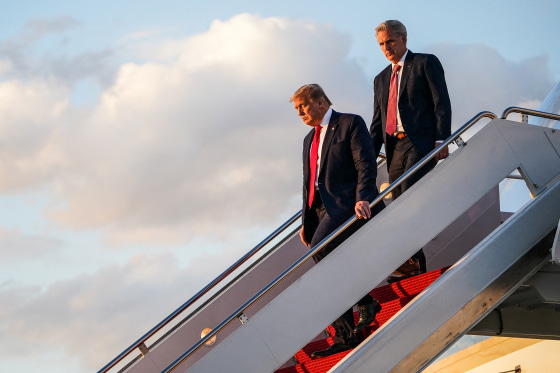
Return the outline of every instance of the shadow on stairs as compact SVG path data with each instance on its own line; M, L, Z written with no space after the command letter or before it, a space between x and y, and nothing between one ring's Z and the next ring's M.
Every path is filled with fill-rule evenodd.
M382 306L381 311L377 314L373 323L362 331L366 338L375 331L433 282L443 274L450 267L446 267L436 270L373 289L370 293ZM331 337L321 340L317 340L308 344L295 354L296 365L282 368L275 371L275 373L325 373L352 351L350 350L346 351L326 357L313 360L310 356L313 352L327 349L333 342L334 329L330 326L327 329ZM358 322L358 312L354 313L355 322Z

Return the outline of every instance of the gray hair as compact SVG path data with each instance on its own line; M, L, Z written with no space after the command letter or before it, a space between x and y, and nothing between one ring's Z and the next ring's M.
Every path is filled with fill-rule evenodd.
M384 22L383 22L375 28L376 34L381 31L387 31L387 29L389 29L393 31L397 36L407 36L407 32L406 28L404 24L397 20L388 20Z
M293 102L297 98L301 96L305 96L314 102L322 98L325 100L328 106L331 106L332 104L322 88L317 84L308 84L299 88L290 98L289 102Z

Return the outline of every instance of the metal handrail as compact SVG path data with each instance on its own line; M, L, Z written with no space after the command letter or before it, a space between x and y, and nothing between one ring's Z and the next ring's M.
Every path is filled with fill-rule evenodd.
M501 119L506 119L508 115L515 112L516 113L523 114L540 117L548 119L559 120L560 122L560 115L545 112L529 109L518 107L510 107L506 109L505 109L503 113L502 114Z
M502 114L501 119L506 119L511 113L516 113L535 116L547 119L560 120L560 115L544 112L539 111L525 108L517 107L507 107ZM507 178L511 179L515 179L522 180L523 176L510 174Z
M250 307L297 269L338 236L352 224L358 220L356 215L348 220L335 231L310 250L283 272L246 302L205 336L173 362L164 369L161 373L167 373L171 372L184 361L214 336L222 330L234 320L242 315L246 309ZM461 147L467 144L459 136L481 119L486 117L493 119L497 118L496 114L486 111L484 111L475 116L451 136L426 156L418 163L385 189L371 202L370 207L374 206L384 199L389 193L432 159L451 143L456 142Z
M151 337L156 333L165 327L180 314L224 280L228 276L246 262L265 246L282 233L297 220L302 216L302 210L300 210L260 243L242 257L235 263L227 269L167 317L136 341L110 362L98 371L98 373L105 373L107 372L137 348L139 348ZM234 279L220 289L195 310L185 317L181 322L165 334L167 335L181 325L188 321L194 315L226 290L230 285L241 277L248 271L260 263L260 261L256 261ZM387 160L384 153L380 152L379 157L380 159L377 163L378 166ZM127 364L124 369L134 363L142 355L139 355ZM164 336L154 343L155 346L166 336ZM274 248L270 252L265 253L262 259L268 255Z
M227 269L167 317L136 341L110 362L98 371L98 373L105 373L121 361L133 351L141 346L148 339L163 328L185 310L211 290L233 272L241 266L284 231L291 225L301 217L302 210L300 210L262 241ZM195 311L187 316L182 322L186 322L197 311ZM212 296L214 298L223 292L225 287Z

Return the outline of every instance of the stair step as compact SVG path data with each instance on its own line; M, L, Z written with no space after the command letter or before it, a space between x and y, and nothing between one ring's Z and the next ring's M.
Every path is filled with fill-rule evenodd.
M343 352L326 357L318 359L312 360L290 367L283 368L275 371L275 373L322 373L326 372L339 362L343 358L352 351L350 350Z
M414 294L382 304L382 309L376 316L376 318L372 324L363 330L364 337L368 336L376 330L388 320L416 296L416 294ZM333 340L332 335L334 335L334 330L329 330L331 337L322 340L318 340L310 343L296 353L295 358L298 363L303 363L312 360L310 356L313 352L327 349L331 345L333 344ZM354 314L356 322L358 318L358 313Z
M377 314L373 323L363 331L364 337L368 336L376 330L387 321L446 271L449 267L443 268L373 289L370 294L382 304L382 310ZM313 373L322 373L326 372L351 351L346 351L327 357L313 360L310 356L312 352L327 349L333 342L334 329L329 325L327 329L330 337L324 339L311 342L297 352L294 356L297 362L294 366L283 368L275 371L275 373L294 373L298 372ZM354 313L356 323L358 319L358 312Z
M381 303L386 302L411 295L416 295L423 291L426 287L442 275L449 267L449 266L429 272L393 283L376 288L371 291L370 294Z

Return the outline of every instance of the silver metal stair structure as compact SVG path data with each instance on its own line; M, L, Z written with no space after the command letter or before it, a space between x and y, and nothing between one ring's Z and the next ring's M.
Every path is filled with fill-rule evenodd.
M457 144L457 149L426 176L316 265L309 260L313 253L338 236L337 231L310 252L299 242L297 214L215 281L188 302L98 372L241 372L272 372L290 360L294 353L323 331L325 327L375 286L382 283L392 271L421 247L427 252L429 270L452 264L450 269L334 367L329 372L420 372L465 333L560 339L560 235L556 231L560 218L560 131L505 119L512 111L560 120L560 116L511 107L499 119L491 113L482 112L441 145ZM498 185L515 172L524 180L531 197L525 205L505 220L500 212ZM466 142L460 136L483 117L493 119ZM388 197L393 186L408 177L408 173L380 194L374 204ZM248 259L264 247L267 254L255 259ZM206 327L213 330L201 339L200 331ZM424 162L438 153L438 148L428 155Z

